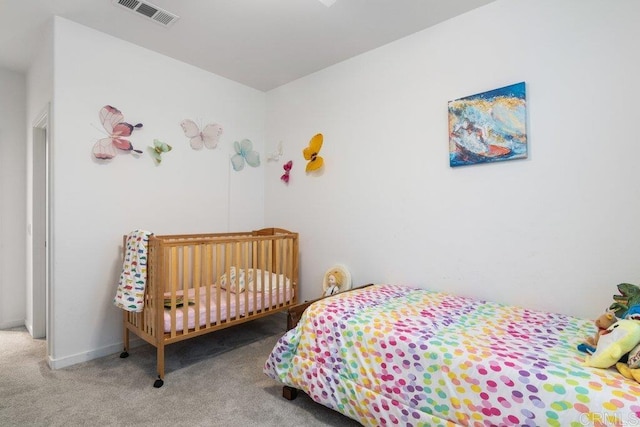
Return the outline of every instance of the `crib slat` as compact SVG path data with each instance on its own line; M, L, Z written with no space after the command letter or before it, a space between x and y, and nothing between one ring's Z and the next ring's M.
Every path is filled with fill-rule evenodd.
M194 303L193 307L194 311L194 321L195 329L198 330L200 329L200 293L201 287L206 284L202 281L201 272L201 245L195 245L193 248L193 274L192 287L194 290Z
M234 242L234 252L233 252L235 256L234 263L236 267L236 291L233 295L235 300L235 309L233 315L229 314L229 320L238 319L240 314L240 291L239 293L240 285L240 277L241 269L245 268L241 260L241 244L237 242ZM245 269L245 286L248 286L248 273Z
M189 278L188 274L190 271L190 252L191 246L187 246L180 248L182 262L180 264L181 280L178 288L182 293L182 304L180 307L176 307L176 329L178 329L177 320L177 313L179 309L182 313L182 333L188 333L188 291L189 289L187 285Z
M176 309L177 297L179 274L179 264L178 247L171 247L170 253L171 253L171 301L170 307L171 319L171 328L170 332L172 337L176 337Z
M274 269L277 275L281 272L281 264L283 260L280 256L280 251L282 248L282 241L273 241L275 247L274 250L275 262ZM280 300L280 296L279 292L275 292L275 293L272 303L271 302L270 308L277 307ZM274 292L271 292L273 296Z
M233 246L231 242L225 246L225 254L228 254L228 257L225 257L225 271L227 279L227 289L225 293L225 301L227 309L223 321L229 321L230 313L230 295L229 288L231 285L231 269L230 269L232 261L233 251ZM237 281L237 275L236 278Z
M212 276L214 269L215 264L212 259L214 246L213 244L207 244L205 254L205 263L204 270L206 289L205 288L207 306L210 307L212 303L211 286L210 286L214 281ZM210 310L206 310L205 319L205 328L209 328L211 323L211 315Z
M242 242L242 256L245 272L249 272L250 270L254 270L250 264L251 260L249 256L249 246L250 242ZM239 314L243 316L247 316L251 314L249 307L249 293L247 288L242 294L243 304L244 304L244 308ZM255 271L253 271L254 277L255 279Z
M263 270L267 269L269 265L268 260L269 262L269 255L267 250L270 246L269 242L262 241L259 242L260 246L260 251L262 255L261 258L261 269ZM266 294L264 291L260 293L260 304L261 310L259 311L264 311L265 304L266 298L265 299Z
M216 285L216 314L215 323L220 325L221 315L221 309L220 311L221 303L221 285L220 281L219 276L217 276ZM223 245L216 245L216 272L220 275L223 270L224 261L221 258L221 250L220 250Z
M258 253L259 242L250 242L250 248L247 249L250 251L251 262L251 267L254 269L259 269L260 267ZM250 297L251 299L249 302L249 296L247 296L247 304L251 304L253 308L252 313L258 313L257 296L257 292L252 292Z

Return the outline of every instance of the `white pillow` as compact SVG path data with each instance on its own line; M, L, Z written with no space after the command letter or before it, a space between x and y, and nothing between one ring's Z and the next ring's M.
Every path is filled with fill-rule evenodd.
M234 293L239 293L244 292L245 288L245 270L240 268L239 280L236 280L237 276L235 266L231 266L229 271L230 275L230 282L227 286L227 278L226 273L220 276L219 282L222 289L226 289ZM253 272L252 270L249 270L250 280L252 280Z
M263 292L263 286L262 282L263 276L263 271L260 269L250 269L245 273L245 269L239 269L239 279L236 273L236 267L232 266L229 270L230 276L230 282L227 286L227 280L226 273L220 276L219 282L221 287L235 293L240 293L245 291L245 289L252 292ZM286 288L290 286L289 281L283 274L278 275L274 273L271 273L271 290L277 290L278 286ZM269 273L265 271L264 278L267 284L269 283Z
M289 287L289 280L282 274L278 275L275 273L271 273L271 279L269 277L269 273L264 274L265 286L269 286L269 280L271 280L271 290L276 291L280 286L280 289ZM248 284L248 290L254 292L263 292L263 282L262 284L263 275L262 270L257 269L255 272L256 274L256 281L251 278Z

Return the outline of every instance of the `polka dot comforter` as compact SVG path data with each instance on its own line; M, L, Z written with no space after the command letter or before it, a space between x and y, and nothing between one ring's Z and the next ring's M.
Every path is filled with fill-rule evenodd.
M576 346L586 337L596 333L592 321L402 286L376 285L341 294L314 303L304 313L297 327L287 332L277 343L265 364L264 372L271 377L305 392L314 400L366 425L375 426L401 425L406 426L640 426L640 385L621 376L615 369L597 369L583 366L584 355L576 350Z

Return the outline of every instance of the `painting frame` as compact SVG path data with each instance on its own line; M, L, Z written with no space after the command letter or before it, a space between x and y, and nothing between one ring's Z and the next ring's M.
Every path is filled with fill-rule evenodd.
M450 166L454 167L519 159L524 159L528 157L528 147L526 123L526 86L524 81L514 84L457 99L448 102L449 142L449 154Z

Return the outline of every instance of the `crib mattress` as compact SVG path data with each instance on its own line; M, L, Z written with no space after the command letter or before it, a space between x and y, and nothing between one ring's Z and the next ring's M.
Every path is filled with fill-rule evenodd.
M237 313L241 315L258 310L291 301L293 294L290 284L287 280L287 286L283 286L278 290L272 291L268 289L264 292L253 292L249 291L238 293L240 301L236 302L236 294L222 289L220 291L220 319L224 320L231 317L235 317ZM190 304L187 308L187 329L193 329L196 325L196 312L198 312L198 320L199 326L205 326L207 319L207 310L210 314L210 324L215 324L218 317L217 296L217 285L210 286L211 304L207 303L206 286L199 287L199 296L200 304ZM185 314L182 306L175 309L175 330L179 331L184 329ZM164 313L164 332L170 332L172 323L171 309L165 308ZM187 300L194 303L196 292L193 288L189 290ZM177 292L176 296L183 297L182 292ZM227 292L230 296L227 304ZM170 294L165 294L165 298L170 297ZM246 295L248 301L244 300Z

